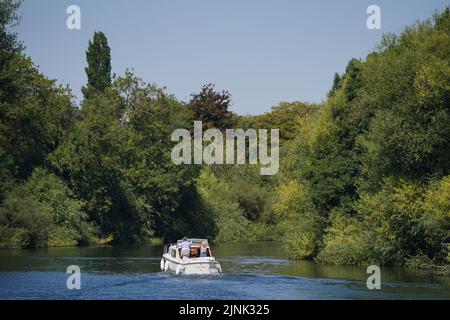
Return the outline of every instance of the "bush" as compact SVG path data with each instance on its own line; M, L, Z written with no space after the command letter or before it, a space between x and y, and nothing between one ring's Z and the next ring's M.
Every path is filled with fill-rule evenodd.
M49 233L48 242L48 246L51 247L65 247L76 246L78 243L78 233L73 229L72 229L65 227L58 227L59 226L52 228L52 229Z
M36 168L31 176L21 188L20 192L27 194L33 197L39 202L46 205L49 208L54 224L62 229L56 233L62 235L61 231L65 229L65 233L68 237L67 242L72 244L75 239L77 244L94 244L97 232L93 223L87 223L88 216L83 209L84 203L76 198L72 191L67 186L63 181L56 176L41 168Z
M317 260L324 263L335 264L343 264L356 265L367 261L367 249L365 245L364 233L364 229L362 224L354 218L338 214L332 220L330 227L328 228L324 237L323 248L317 257Z
M236 241L247 240L251 235L249 231L250 222L244 217L244 213L237 202L232 201L223 195L229 193L229 187L224 181L219 181L213 173L208 170L204 170L198 179L197 184L201 199L204 203L204 207L212 218L217 229L217 233L214 240L218 242L232 242Z
M357 209L364 222L370 250L369 255L380 264L395 265L400 265L404 263L407 258L428 250L424 235L424 229L421 222L421 218L423 215L423 187L401 179L397 184L390 180L385 180L383 185L381 191L374 194L365 194L357 204Z
M275 225L261 222L251 222L249 228L249 235L250 233L249 241L272 241L280 239L281 237L278 232L278 228Z
M297 259L306 259L311 258L316 254L320 244L321 231L322 225L322 219L318 213L313 207L309 199L307 198L304 186L295 181L290 181L285 184L280 185L277 191L278 196L278 200L273 206L274 215L278 224L279 231L282 235L283 246L290 258Z
M217 199L209 199L209 208L215 218L215 222L218 228L218 232L215 238L215 241L220 242L226 242L247 241L250 236L249 229L250 223L245 218L237 203L219 200Z
M324 247L318 257L319 260L327 263L346 264L375 263L382 265L400 265L417 266L421 264L444 263L447 258L447 244L449 240L449 217L450 179L446 177L440 181L424 186L403 180L396 182L386 179L379 192L372 194L364 194L356 206L358 217L335 216L324 238Z
M0 223L1 227L0 240L0 246L5 248L20 247L46 247L49 233L53 223L49 208L43 205L27 195L7 194L6 198L0 208Z
M421 220L425 234L425 239L429 246L431 252L431 256L439 263L447 261L450 262L450 189L450 176L448 176L439 181L431 183L431 184L426 193L424 204L424 214Z
M0 248L5 249L19 249L27 246L29 242L28 237L28 231L23 228L17 228L9 227L4 225L0 225Z
M83 202L76 199L69 188L57 176L39 168L34 170L31 176L26 182L7 194L5 199L0 208L0 224L2 232L0 234L0 247L28 247L65 246L92 244L96 242L96 229L92 223L87 222L86 213L82 210Z

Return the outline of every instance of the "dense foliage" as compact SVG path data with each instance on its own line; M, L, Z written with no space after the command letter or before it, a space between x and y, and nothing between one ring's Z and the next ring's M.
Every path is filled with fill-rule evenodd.
M386 35L377 48L363 60L351 59L343 75L336 74L326 101L320 105L297 102L282 102L263 115L239 116L229 111L233 99L228 91L217 91L212 84L205 85L184 104L157 86L148 84L127 70L124 75L111 77L111 55L106 36L100 32L96 32L86 51L88 84L83 88L84 100L76 106L70 90L45 77L25 54L12 28L19 21L16 13L19 3L13 0L0 1L0 248L89 245L103 238L119 243L136 243L155 236L172 241L182 236L205 237L221 242L265 240L279 240L289 256L295 259L315 259L324 263L356 264L369 263L416 266L449 262L450 222L450 8L436 15L433 19L410 26L398 35ZM192 130L194 120L203 120L203 128L280 129L281 167L277 176L261 176L258 165L175 165L171 160L171 134L176 127Z
M290 145L291 151L284 162L284 180L278 188L278 203L273 208L287 216L293 214L292 222L298 225L292 233L287 233L286 244L295 243L289 252L294 256L302 258L315 257L321 261L331 263L356 264L362 263L401 264L441 263L445 261L450 240L450 221L448 180L450 171L450 11L448 7L444 12L436 15L432 21L421 22L407 28L399 35L386 35L375 52L370 54L365 61L351 60L343 76L336 76L328 100L314 118L298 127L298 135ZM292 205L288 198L294 198L296 205Z

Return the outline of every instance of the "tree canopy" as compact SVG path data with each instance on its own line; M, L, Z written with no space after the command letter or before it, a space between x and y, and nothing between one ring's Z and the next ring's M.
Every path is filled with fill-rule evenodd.
M111 77L111 53L106 36L96 31L86 50L88 82L83 89L84 98L78 106L70 90L47 78L23 52L23 47L13 30L19 19L17 12L20 1L0 1L0 248L90 245L106 238L116 243L137 243L156 237L172 241L184 235L222 241L278 240L292 259L314 259L326 263L353 264L368 263L415 266L450 262L450 50L450 8L435 14L433 18L407 27L401 33L385 35L377 48L364 59L351 59L343 74L335 74L327 100L320 104L311 104L297 101L280 103L264 114L240 116L230 111L231 95L227 90L217 91L213 84L206 84L184 104L156 84L147 84L131 70L126 70L123 75ZM191 129L195 120L203 120L203 128L280 129L280 170L277 176L261 176L258 165L175 165L171 160L171 133L178 128Z

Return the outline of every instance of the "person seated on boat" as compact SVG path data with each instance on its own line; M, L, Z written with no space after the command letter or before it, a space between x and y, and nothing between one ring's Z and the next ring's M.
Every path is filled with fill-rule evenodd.
M184 257L189 258L190 256L190 241L186 238L188 237L183 237L181 244L181 248L183 259Z
M207 244L204 240L201 244L200 249L200 257L207 257L207 251L208 249Z

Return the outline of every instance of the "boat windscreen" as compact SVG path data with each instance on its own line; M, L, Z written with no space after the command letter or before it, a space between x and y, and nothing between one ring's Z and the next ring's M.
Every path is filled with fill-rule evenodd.
M201 242L206 242L207 245L209 245L208 242L208 240L204 239L188 239L189 242L190 240L191 246L199 246L203 243ZM183 241L184 240L178 240L177 242L177 246L179 247Z

